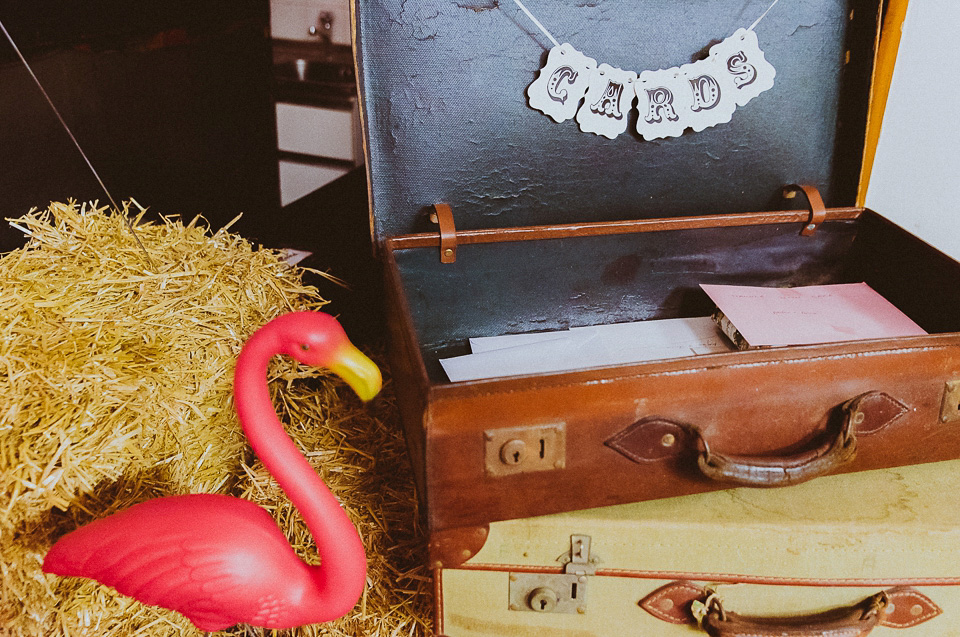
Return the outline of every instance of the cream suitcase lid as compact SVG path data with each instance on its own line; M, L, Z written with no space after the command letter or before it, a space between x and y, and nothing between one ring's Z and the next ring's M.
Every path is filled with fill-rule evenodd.
M772 583L803 580L847 582L850 586L861 582L948 583L960 580L960 461L954 460L923 465L825 477L809 483L774 490L740 489L492 523L484 547L462 566L522 571L526 568L560 567L569 557L572 533L591 537L590 555L598 574L631 574L668 579L699 579L735 575L737 581Z

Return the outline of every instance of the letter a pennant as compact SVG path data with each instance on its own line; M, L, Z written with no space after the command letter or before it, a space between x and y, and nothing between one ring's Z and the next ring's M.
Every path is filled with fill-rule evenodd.
M576 117L582 131L595 133L613 139L626 130L629 116L635 94L634 85L637 77L636 73L612 67L602 63L591 76L585 100Z
M551 48L545 65L540 71L538 78L528 87L527 92L530 106L550 116L557 122L562 122L574 117L582 99L589 86L590 76L597 66L597 61L574 49L568 42Z

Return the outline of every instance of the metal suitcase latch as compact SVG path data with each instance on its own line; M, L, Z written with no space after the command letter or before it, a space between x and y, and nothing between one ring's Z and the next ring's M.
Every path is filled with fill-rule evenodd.
M559 574L523 573L509 573L509 610L519 611L552 613L581 614L586 613L588 575L595 575L597 559L590 554L591 538L586 535L571 535L571 550L560 558L564 563L564 572Z
M944 387L944 392L941 407L940 421L943 423L951 423L960 421L960 380L952 380L947 382Z

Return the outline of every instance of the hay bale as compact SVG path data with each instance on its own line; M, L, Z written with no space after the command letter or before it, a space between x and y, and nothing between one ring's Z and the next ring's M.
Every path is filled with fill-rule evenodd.
M92 494L99 484L116 480L127 471L162 470L174 493L220 491L238 466L244 445L230 401L233 362L248 334L282 311L318 307L324 304L276 252L256 249L236 235L221 231L210 237L205 229L173 219L138 227L158 269L150 271L121 214L54 203L45 212L34 211L14 223L32 236L27 246L0 258L0 360L4 361L5 380L0 389L0 529L8 530L31 512L67 507L78 494Z
M244 341L256 328L282 312L318 308L325 303L275 251L257 249L224 228L211 235L206 228L171 217L136 227L150 258L145 256L125 226L125 213L70 202L31 212L10 223L31 236L25 248L0 256L0 608L0 627L11 635L199 635L179 614L145 606L89 581L48 577L40 572L42 557L54 539L79 525L154 496L193 492L248 492L294 532L294 546L308 542L295 536L296 524L283 493L265 488L238 424L231 400L233 363ZM327 375L278 358L271 366L272 387L284 408L299 413L304 448L316 449L312 435L348 421ZM363 531L368 509L381 521L383 503L371 503L367 495L348 486L337 494L358 499L344 504ZM394 523L412 525L415 518L412 487L400 487L392 506L399 512ZM395 600L374 610L375 615L394 615ZM314 452L325 468L334 458L326 451ZM426 625L420 619L399 620L419 631ZM381 535L369 529L363 536L368 545ZM425 575L411 570L411 589ZM355 405L350 416L363 420ZM325 395L324 403L309 402Z

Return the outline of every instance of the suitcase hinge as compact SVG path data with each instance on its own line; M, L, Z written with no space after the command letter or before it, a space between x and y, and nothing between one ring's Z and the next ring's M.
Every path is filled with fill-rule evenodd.
M439 228L440 246L440 262L447 264L456 262L457 242L457 237L451 205L444 203L438 203L433 205L433 211L430 215L431 222L437 224Z
M569 552L561 556L559 560L564 562L564 572L560 574L528 573L509 573L509 610L549 613L586 614L587 590L588 576L596 573L596 564L598 560L590 554L591 542L590 535L571 535L571 547Z

